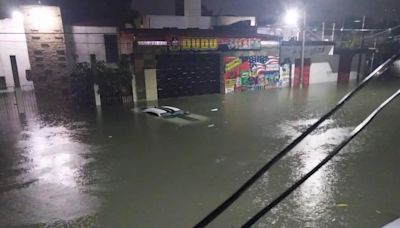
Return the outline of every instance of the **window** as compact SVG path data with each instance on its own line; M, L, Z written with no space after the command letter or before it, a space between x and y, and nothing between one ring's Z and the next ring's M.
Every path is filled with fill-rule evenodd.
M118 50L117 35L104 35L105 48L106 54L106 62L111 63L115 63L118 61L118 57L119 55Z
M10 55L10 59L12 70L12 71L14 82L15 87L18 88L20 87L20 82L18 69L16 56L12 55L11 57Z
M178 16L184 16L184 0L175 0L175 15Z
M7 89L6 80L4 76L0 76L0 90L6 90Z

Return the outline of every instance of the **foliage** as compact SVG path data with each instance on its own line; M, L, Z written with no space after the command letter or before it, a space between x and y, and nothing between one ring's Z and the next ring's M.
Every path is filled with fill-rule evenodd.
M94 76L90 67L89 63L83 62L85 63L77 63L74 68L71 74L71 89L74 100L79 104L86 105L93 104L94 97L93 94L93 80Z
M73 95L76 101L80 104L86 104L93 103L94 98L93 95L93 85L95 84L99 85L99 89L97 92L102 96L108 96L124 94L128 93L131 84L132 78L130 70L129 59L123 56L116 66L111 66L107 65L104 61L98 61L96 64L96 69L92 70L89 63L86 62L82 63L77 63L74 68L71 75L71 83Z
M107 66L106 62L100 61L102 62L97 62L97 70L96 68L97 74L92 78L94 78L93 82L99 85L99 94L103 95L122 92L125 88L131 85L132 77L129 67L129 62L126 60L122 60L118 63L116 68Z

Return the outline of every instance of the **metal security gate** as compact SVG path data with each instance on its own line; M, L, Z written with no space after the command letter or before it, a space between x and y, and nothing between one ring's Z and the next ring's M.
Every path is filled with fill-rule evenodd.
M220 58L218 54L181 54L163 55L158 57L157 66L157 80L158 98L166 98L173 97L190 96L206 94L220 93Z
M27 115L32 115L36 114L38 110L36 98L35 93L32 86L22 86L20 94L13 91L16 88L12 87L6 87L8 88L0 92L0 121L6 119L18 117L19 114L23 113Z

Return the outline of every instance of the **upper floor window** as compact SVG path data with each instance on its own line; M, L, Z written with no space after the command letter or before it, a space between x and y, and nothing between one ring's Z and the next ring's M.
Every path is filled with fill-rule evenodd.
M178 16L184 16L184 0L175 0L175 15Z
M111 63L115 63L117 62L119 57L118 48L118 39L117 35L104 35L105 50L106 58L106 62Z

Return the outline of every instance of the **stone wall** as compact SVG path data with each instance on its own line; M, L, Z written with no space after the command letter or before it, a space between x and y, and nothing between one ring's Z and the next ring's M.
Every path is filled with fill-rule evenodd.
M35 88L40 93L49 93L63 95L68 95L70 87L69 78L69 69L66 52L65 39L60 7L45 6L29 5L27 6L22 6L21 11L24 16L24 24L31 67L31 73Z

